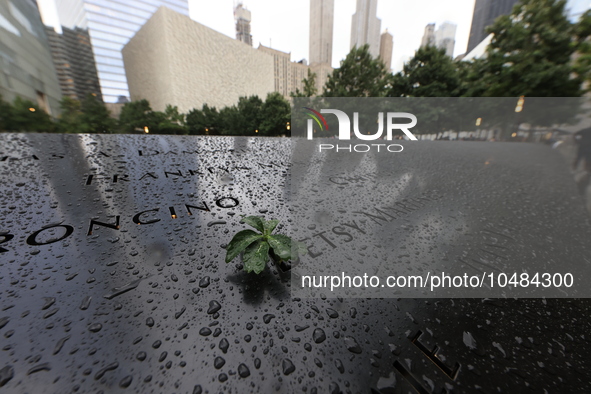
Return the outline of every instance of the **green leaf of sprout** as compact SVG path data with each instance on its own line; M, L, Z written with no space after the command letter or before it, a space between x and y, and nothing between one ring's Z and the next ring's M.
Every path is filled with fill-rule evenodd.
M246 216L248 217L243 217L240 222L249 225L254 228L263 233L265 229L264 225L265 221L260 217L256 216Z
M268 242L271 247L276 255L283 261L290 260L292 256L291 246L292 242L291 238L284 235L278 234L268 236Z
M279 223L279 220L275 219L267 221L263 221L264 233L266 235L270 235Z
M243 256L244 268L246 272L254 272L258 274L263 271L269 258L269 245L264 239L260 239L247 247L245 251Z
M228 263L231 261L250 245L254 242L262 238L262 235L257 233L252 230L244 230L237 233L233 238L228 245L226 249L226 253L225 262Z

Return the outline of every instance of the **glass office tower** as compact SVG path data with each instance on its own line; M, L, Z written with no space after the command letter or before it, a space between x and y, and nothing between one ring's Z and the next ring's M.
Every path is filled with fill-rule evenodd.
M165 6L175 11L188 16L188 0L55 0L61 25L70 28L79 27L88 28L92 44L104 102L116 102L121 101L122 97L129 98L128 87L121 52L123 47L160 6Z

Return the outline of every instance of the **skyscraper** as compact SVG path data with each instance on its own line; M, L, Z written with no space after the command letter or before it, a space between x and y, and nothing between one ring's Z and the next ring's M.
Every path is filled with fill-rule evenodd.
M513 7L519 0L476 0L475 3L468 45L466 53L468 53L475 47L488 35L485 30L488 26L492 25L495 19L500 16L510 14Z
M420 46L422 47L429 46L434 46L435 44L435 23L431 23L426 25Z
M360 47L366 44L369 44L369 52L374 58L378 58L379 53L381 21L377 16L377 0L357 0L356 11L352 18L351 37L350 49L355 46Z
M435 45L441 49L445 49L446 55L453 58L455 43L455 37L457 25L447 22L443 22L438 28L435 32Z
M393 37L387 30L380 36L380 52L379 56L388 71L391 69L391 62L393 47Z
M89 34L87 30L77 27L73 29L66 28L62 28L62 34L58 34L52 27L46 27L46 30L53 59L60 83L60 87L63 95L79 101L83 100L88 94L92 94L102 101L102 96Z
M309 47L309 58L310 64L331 64L332 60L333 29L334 17L334 0L310 0L310 24Z
M121 53L121 49L129 40L160 6L166 6L173 10L188 16L188 0L55 0L61 25L70 28L79 27L88 30L92 45L104 102L117 102L120 96L129 97L127 81Z
M14 0L0 0L0 94L5 101L13 101L17 96L31 101L51 115L55 116L59 115L59 103L61 95L58 79L52 59L46 34L40 18L39 10L34 2Z
M252 38L250 25L251 19L251 12L245 8L244 8L242 3L238 3L234 10L234 16L236 24L236 39L245 43L252 46Z

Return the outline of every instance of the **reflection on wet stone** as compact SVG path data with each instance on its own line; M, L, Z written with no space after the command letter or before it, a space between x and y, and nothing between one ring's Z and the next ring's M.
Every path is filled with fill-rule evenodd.
M0 134L0 156L6 154L19 159L0 161L0 328L0 387L7 392L63 393L156 392L202 393L233 392L366 392L372 389L440 392L507 391L587 392L591 390L587 356L591 351L585 319L591 312L588 300L486 299L338 299L326 289L319 289L315 298L292 298L294 271L307 262L330 262L332 272L340 272L343 265L321 259L333 251L356 243L371 224L383 229L382 251L388 242L389 216L368 208L356 215L355 201L328 200L335 210L321 207L321 187L314 209L294 208L308 215L309 223L300 227L288 205L296 186L286 181L292 153L289 140L218 137ZM488 226L474 231L466 224L466 207L449 211L441 200L427 200L429 184L421 171L434 171L439 165L427 158L411 175L399 177L397 185L382 196L397 194L405 184L416 194L415 200L393 205L401 219L394 223L399 238L394 260L408 266L417 252L454 260L455 255L476 268L511 255L520 233L511 227ZM273 264L257 277L243 272L238 261L225 265L225 249L233 234L248 227L240 223L241 215L259 215L280 220L282 233L307 237L312 254L325 253L315 259L309 256L285 273ZM352 183L356 193L378 177L346 174L327 182L345 197ZM576 240L587 238L582 222L568 219L577 231L564 235ZM378 162L347 163L370 171L391 171ZM461 366L453 378L433 362L436 357L451 369ZM438 238L444 225L454 226L452 239ZM420 330L425 352L408 338ZM369 245L356 251L367 256L380 255ZM462 237L465 250L458 251L446 249ZM545 256L545 238L540 239L536 254ZM350 257L361 268L364 260L351 253Z

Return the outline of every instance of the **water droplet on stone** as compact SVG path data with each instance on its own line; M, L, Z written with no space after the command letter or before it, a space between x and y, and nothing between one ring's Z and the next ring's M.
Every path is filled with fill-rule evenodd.
M241 363L238 368L238 373L240 377L245 378L249 376L250 375L250 371L248 367L245 364Z
M282 368L284 375L288 375L294 372L295 370L295 366L292 362L292 361L288 359L284 359L282 363Z

